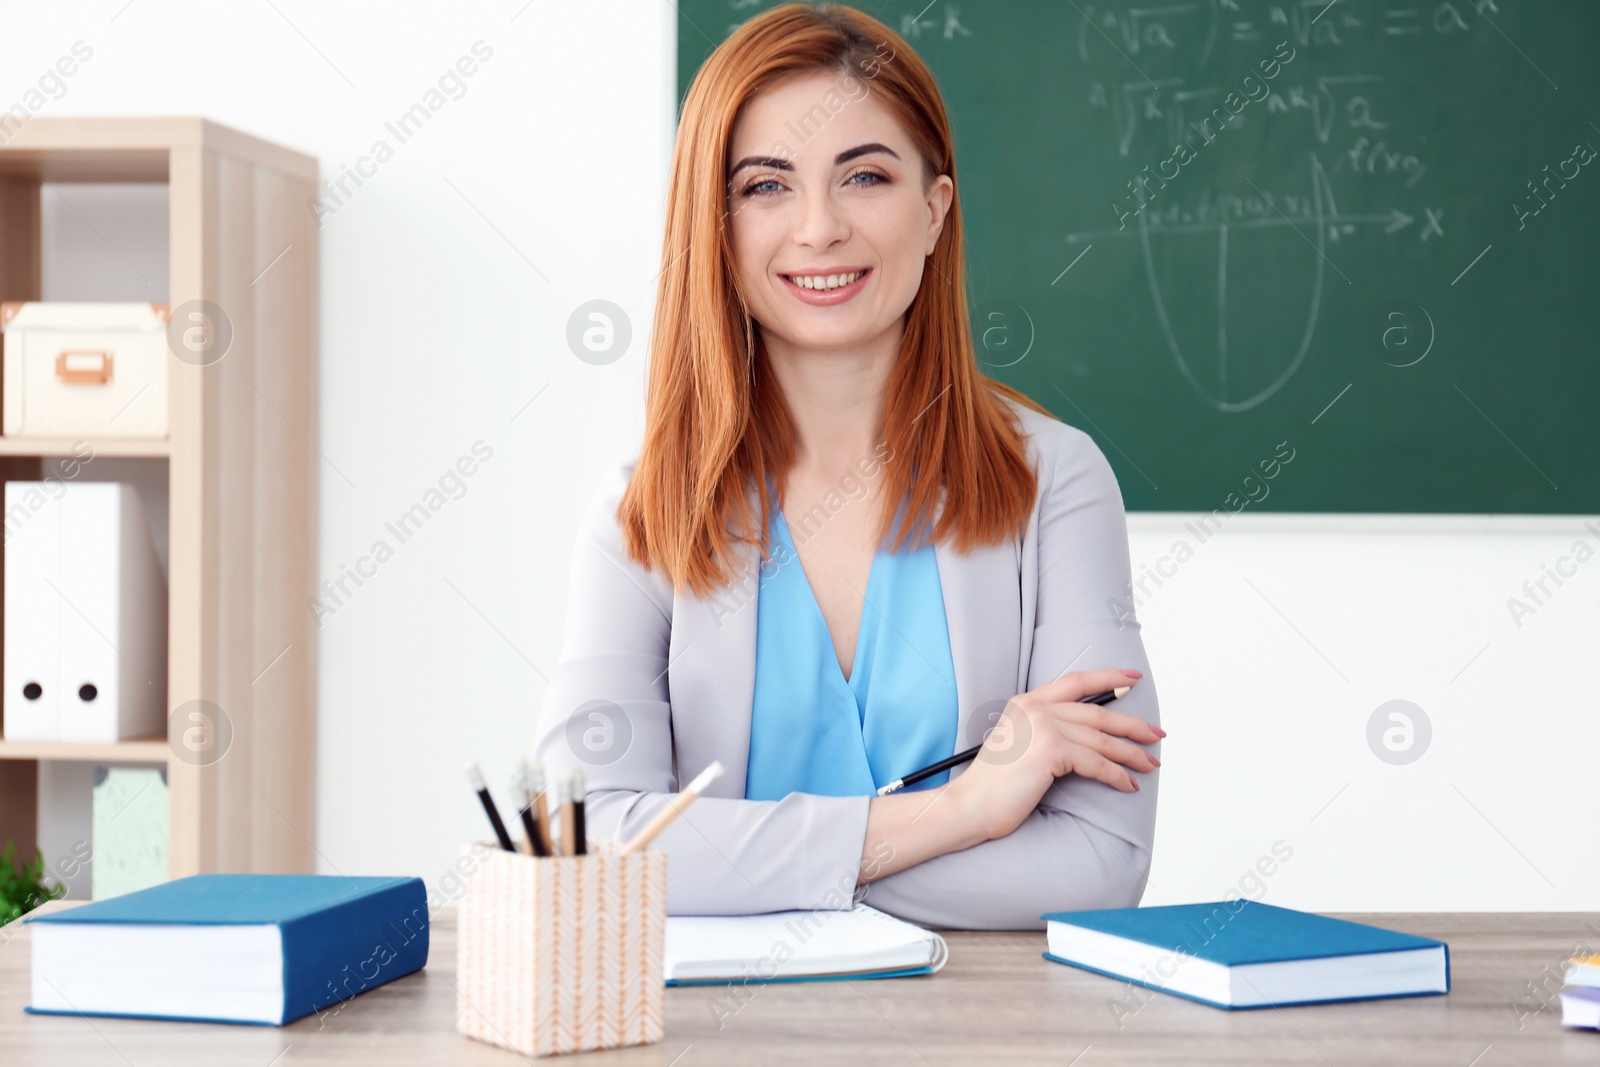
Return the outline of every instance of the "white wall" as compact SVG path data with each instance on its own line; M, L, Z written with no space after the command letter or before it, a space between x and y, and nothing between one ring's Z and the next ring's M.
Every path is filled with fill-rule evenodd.
M325 872L443 874L458 843L484 832L459 768L476 758L498 788L531 742L543 681L559 655L567 562L577 522L603 468L636 449L642 417L642 378L674 113L674 9L667 1L595 0L581 4L333 5L283 0L274 5L108 0L91 8L0 3L0 110L17 100L80 38L95 53L40 114L200 114L317 155L330 178L359 163L386 129L481 39L494 53L422 129L324 218L322 240L321 574L336 580L413 504L478 440L494 450L463 491L327 618L321 630L318 761L318 847ZM1281 842L1293 855L1242 889L1276 903L1312 908L1592 909L1593 853L1564 846L1566 811L1581 812L1584 755L1598 739L1592 721L1600 564L1585 568L1518 629L1503 603L1584 535L1575 520L1280 518L1242 515L1182 565L1140 610L1167 724L1160 824L1148 903L1220 897ZM634 319L634 348L609 368L582 364L565 347L568 314L593 297L622 304ZM1427 755L1408 767L1383 764L1365 742L1370 713L1396 697L1421 705L1434 727ZM1154 566L1182 532L1180 516L1133 515L1133 560ZM85 208L134 265L146 260L137 226L117 228L114 202Z
M1593 851L1570 844L1586 804L1586 756L1600 748L1600 723L1594 713L1600 662L1600 561L1559 564L1575 576L1547 584L1534 613L1515 618L1506 605L1560 562L1580 540L1600 554L1600 524L1571 518L1238 515L1205 543L1183 526L1193 516L1130 515L1132 560L1173 574L1144 601L1139 616L1161 698L1165 739L1155 859L1145 901L1154 904L1214 897L1239 884L1263 856L1268 874L1242 890L1275 904L1323 910L1591 910L1600 866ZM1433 731L1425 749L1414 731L1411 764L1387 764L1368 744L1368 723L1381 704L1407 700L1421 709ZM1161 562L1181 538L1194 550L1186 563ZM1275 867L1271 849L1280 840L1293 856Z

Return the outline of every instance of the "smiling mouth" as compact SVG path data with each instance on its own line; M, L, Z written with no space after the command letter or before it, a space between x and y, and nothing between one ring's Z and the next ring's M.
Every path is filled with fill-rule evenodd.
M786 281L801 289L809 292L826 293L841 289L860 281L870 274L871 268L866 268L858 271L828 275L779 275Z

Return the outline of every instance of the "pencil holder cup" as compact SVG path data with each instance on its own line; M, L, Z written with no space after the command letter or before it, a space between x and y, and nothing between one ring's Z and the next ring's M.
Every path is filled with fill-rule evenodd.
M658 1042L664 1034L664 952L666 905L666 852L646 850L619 856L620 843L590 840L587 855L538 858L495 848L477 850L478 870L469 878L460 904L457 956L457 1030L462 1034L534 1057Z

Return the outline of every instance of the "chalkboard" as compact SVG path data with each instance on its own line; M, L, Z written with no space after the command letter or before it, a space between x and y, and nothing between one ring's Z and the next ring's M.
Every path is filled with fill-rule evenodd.
M1600 4L1565 0L1219 0L995 2L866 1L856 4L902 34L935 73L950 111L967 233L974 329L987 370L1092 435L1114 465L1129 508L1152 510L1600 513L1600 358L1594 338L1600 295L1600 62ZM680 0L679 91L734 25L773 4L760 0Z

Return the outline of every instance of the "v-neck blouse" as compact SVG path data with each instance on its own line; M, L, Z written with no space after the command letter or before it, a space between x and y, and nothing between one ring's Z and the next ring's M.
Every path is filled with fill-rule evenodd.
M933 544L895 553L880 546L871 563L850 677L846 681L819 605L800 562L787 524L774 498L768 533L773 557L761 570L758 586L755 678L745 798L781 799L792 792L834 796L872 795L884 784L953 754L958 734L958 705L946 615ZM948 770L909 788L933 788L948 781Z

